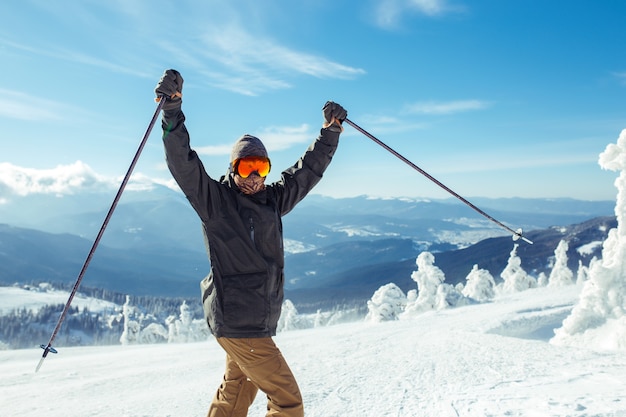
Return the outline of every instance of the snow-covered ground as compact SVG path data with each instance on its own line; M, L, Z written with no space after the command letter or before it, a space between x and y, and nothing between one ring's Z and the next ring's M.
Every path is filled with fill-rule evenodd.
M42 284L39 288L33 287L28 289L16 287L2 287L0 291L0 314L6 314L18 309L25 309L29 311L37 311L41 308L48 305L65 305L68 299L69 292L60 290L55 290L50 286L46 284ZM72 302L72 307L76 307L82 310L86 308L92 312L113 311L120 308L116 304L95 298L85 296L79 293L77 293Z
M581 286L571 285L563 288L539 288L499 297L492 302L424 313L412 319L378 323L362 322L280 333L276 339L299 381L304 396L306 416L377 416L626 416L626 351L596 351L578 347L556 346L547 342L578 300ZM14 417L44 415L48 417L130 416L204 416L213 394L221 381L225 355L213 339L200 343L66 348L48 356L39 373L33 372L43 351L37 349L0 351L0 415ZM248 415L261 417L265 412L265 399L260 392Z

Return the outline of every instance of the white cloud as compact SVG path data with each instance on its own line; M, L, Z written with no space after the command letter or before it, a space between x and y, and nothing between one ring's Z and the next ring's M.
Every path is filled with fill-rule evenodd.
M398 118L394 116L377 115L369 114L365 114L360 116L358 121L353 121L357 126L374 135L389 134L395 134L425 129L430 126L426 123L416 122ZM362 134L355 129L347 128L342 135L347 136L361 135Z
M60 120L62 117L54 109L59 109L59 103L53 101L35 97L16 91L0 89L0 117L29 121L42 120Z
M10 90L0 88L0 119L5 118L33 122L65 122L69 120L74 124L79 122L83 123L87 123L95 117L93 113L84 108L68 104L58 101L39 97L26 93L20 91Z
M176 191L180 191L179 186L173 178L164 179L160 178L150 177L144 174L137 172L138 173L133 173L127 185L126 189L134 191L147 191L155 189L155 185L161 185ZM122 177L117 179L116 185L118 189L124 177Z
M108 177L98 174L90 167L81 161L67 165L59 165L51 169L37 169L21 167L5 162L0 164L0 193L22 196L33 194L71 195L83 192L109 192L113 190L118 190L124 177ZM136 171L132 175L125 189L135 191L155 189L155 185L161 185L174 190L180 190L174 179L170 177L166 179L149 177ZM9 200L4 196L0 196L0 204L4 204Z
M10 48L24 51L38 55L69 62L96 67L118 73L124 73L140 77L153 77L153 74L117 64L107 59L102 59L83 53L53 46L49 46L44 49L37 48L21 44L4 39L0 39L0 44Z
M446 0L409 0L409 5L423 13L427 15L436 15L442 13L447 10L448 6Z
M258 137L262 140L269 151L278 151L287 149L294 145L310 142L314 136L314 134L309 128L308 124L304 124L294 127L277 127L273 126L264 129L258 133Z
M227 26L217 24L211 29L201 34L199 42L190 43L173 45L165 42L160 44L161 48L175 57L174 61L183 62L205 76L211 86L250 96L257 95L265 91L290 88L293 79L298 76L307 76L328 79L351 79L365 74L365 70L345 65L316 54L294 50L262 35L250 33L241 27L233 25Z
M67 165L60 165L51 169L35 169L20 167L7 163L0 163L0 185L17 195L23 196L31 194L70 194L87 189L100 190L104 187L113 187L113 181L97 174L87 165L79 160L73 164Z
M451 5L447 0L384 0L378 2L374 14L376 20L376 24L381 27L391 29L396 27L400 22L404 18L411 14L419 14L431 17L439 16L447 13L461 10L461 7Z
M0 45L19 51L106 70L115 73L124 73L139 77L154 77L155 68L162 68L162 58L188 73L191 68L204 76L210 86L245 95L255 96L263 92L290 88L296 77L302 76L329 79L351 79L365 74L365 70L340 63L314 51L301 51L289 46L281 39L272 38L264 33L264 27L272 24L274 19L269 5L253 2L237 6L228 1L205 2L201 5L192 1L183 1L170 4L163 2L157 7L139 2L130 3L117 0L100 4L95 3L77 6L72 12L79 19L72 19L70 24L92 36L105 32L107 37L123 39L128 36L127 28L134 28L133 36L123 48L112 48L110 42L103 42L100 37L94 38L89 49L62 46L72 44L67 42L33 45L0 38ZM175 35L163 38L157 34L172 29L169 25L154 25L163 20L163 16L175 16ZM42 8L60 21L70 20L57 8L42 4ZM106 18L100 18L103 6L106 10Z
M242 73L252 73L259 70L271 69L286 72L300 73L320 78L336 78L345 79L364 74L364 70L343 65L317 55L293 50L279 44L268 38L248 33L239 27L232 26L230 27L219 27L209 32L205 33L202 39L208 55L228 67Z
M258 137L264 144L269 152L284 150L289 148L294 145L310 142L316 133L311 131L309 125L303 124L299 126L272 126L264 128L256 132L249 132L247 133ZM233 144L212 145L200 147L193 148L198 154L215 156L222 155L230 155Z
M230 155L232 147L232 144L224 144L220 145L216 145L200 146L193 147L197 154L202 155L213 156Z
M478 100L456 100L458 101L442 102L436 102L432 101L428 102L419 102L406 106L405 111L412 114L424 114L439 115L456 113L475 110L479 110L487 108L491 105L489 102Z

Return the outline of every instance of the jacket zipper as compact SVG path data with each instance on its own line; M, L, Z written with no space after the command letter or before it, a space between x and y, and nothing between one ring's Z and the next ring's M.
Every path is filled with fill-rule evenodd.
M254 243L254 234L255 234L253 218L251 216L249 219L249 227L250 237L253 243Z

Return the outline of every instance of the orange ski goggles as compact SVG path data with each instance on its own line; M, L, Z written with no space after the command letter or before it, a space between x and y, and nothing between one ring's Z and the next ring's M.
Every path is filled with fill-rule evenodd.
M252 173L257 172L260 177L266 177L269 173L271 168L271 164L269 158L265 157L249 156L251 157L246 157L235 160L234 165L234 172L243 178L248 178Z

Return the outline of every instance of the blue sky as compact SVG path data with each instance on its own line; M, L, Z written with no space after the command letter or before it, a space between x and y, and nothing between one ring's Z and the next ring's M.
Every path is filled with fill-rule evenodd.
M1 3L0 50L0 122L4 128L0 148L0 181L24 190L35 184L45 188L45 183L81 184L81 177L118 181L125 174L155 108L153 89L164 69L177 68L185 79L183 104L192 141L211 176L218 177L225 172L232 143L244 132L259 136L268 146L274 167L270 180L299 157L319 130L323 102L330 99L341 103L354 121L461 195L493 197L569 197L594 200L615 198L614 173L601 170L597 157L626 127L626 33L623 27L626 1L419 0L301 1L249 0L191 1L72 1L24 0ZM335 159L315 193L339 197L367 194L375 196L448 197L446 193L349 126L345 130ZM172 181L165 167L158 124L137 164L136 177Z

